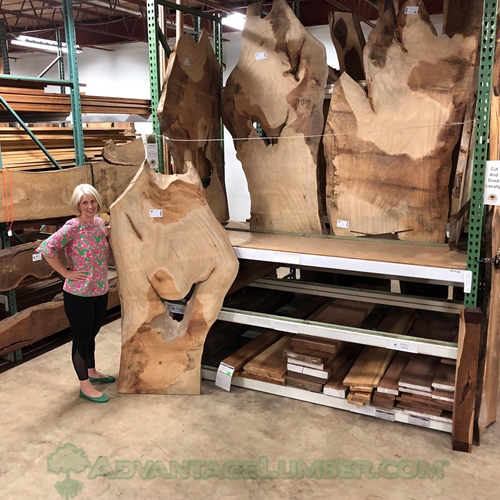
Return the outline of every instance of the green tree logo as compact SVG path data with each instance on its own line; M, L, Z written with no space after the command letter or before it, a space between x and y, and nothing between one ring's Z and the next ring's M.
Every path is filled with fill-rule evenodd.
M82 472L91 465L84 451L72 444L68 443L63 446L58 448L55 452L50 455L47 460L47 467L48 471L58 474L62 472L66 474L66 478L62 481L55 484L55 487L64 500L74 499L83 488L83 483L74 479L71 479L69 475L72 472L78 473Z

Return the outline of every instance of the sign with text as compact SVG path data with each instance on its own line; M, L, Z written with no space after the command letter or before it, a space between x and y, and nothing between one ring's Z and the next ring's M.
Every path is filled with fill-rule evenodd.
M484 205L496 205L500 206L500 161L496 160L494 161L487 161L486 164L485 180L484 191Z

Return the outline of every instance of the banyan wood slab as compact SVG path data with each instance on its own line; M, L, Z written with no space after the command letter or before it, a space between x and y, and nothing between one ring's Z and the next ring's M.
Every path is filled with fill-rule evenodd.
M177 175L156 175L145 162L124 193L111 207L112 235L112 246L120 284L120 295L122 306L122 347L118 391L124 393L199 394L201 361L204 342L209 329L217 317L224 298L237 274L238 262L225 231L215 218L206 201L199 176L193 166L189 166L188 173ZM169 315L167 300L179 301L191 292L182 321L177 321Z
M477 44L476 36L453 35L437 35L421 0L406 1L395 20L391 9L381 15L364 48L364 65L367 81L367 93L345 72L341 77L333 92L325 133L324 143L327 162L327 210L334 235L355 236L399 233L399 239L438 243L444 242L448 211L448 190L452 161L452 153L462 127L453 124L462 121L471 90L472 75ZM405 14L406 7L418 7L418 14Z
M192 35L185 34L179 38L169 58L165 80L158 108L158 112L162 133L170 139L168 143L173 160L176 173L185 173L189 162L193 163L202 178L209 178L210 182L204 191L209 205L217 219L221 222L227 221L229 217L225 188L224 171L220 139L221 135L220 109L221 91L221 68L214 53L207 34L204 29L197 44Z
M322 109L327 78L326 52L324 46L304 29L284 0L275 0L269 15L260 19L260 4L250 5L247 10L245 27L242 34L240 59L228 79L222 97L222 113L224 122L233 137L238 158L241 162L247 179L251 200L251 228L296 233L317 234L322 232L318 210L317 155L324 122ZM265 137L260 137L253 124L260 124Z

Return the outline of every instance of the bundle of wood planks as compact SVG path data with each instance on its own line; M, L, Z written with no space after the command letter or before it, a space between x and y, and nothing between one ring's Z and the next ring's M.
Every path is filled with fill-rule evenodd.
M455 381L455 366L446 360L429 356L349 343L301 334L285 334L268 329L225 359L224 363L234 367L236 375L276 384L290 386L347 400L351 404L359 406L369 404L386 409L398 408L416 414L449 418L452 411ZM415 337L429 337L437 340L452 341L456 339L458 322L455 316L398 308L391 309L373 304L340 299L334 300L317 297L304 303L293 315L310 321L362 328Z
M43 113L68 116L71 112L70 94L66 94L46 92L40 88L28 88L5 86L0 86L0 93L9 105L23 117L24 114ZM151 114L151 102L147 99L124 98L103 96L94 96L81 94L81 113L110 114L135 114L145 116ZM0 115L0 121L8 122L12 121L11 115L6 111L2 111Z
M15 127L0 127L0 142L2 146L2 159L3 167L14 170L27 170L55 168L49 159L23 129ZM62 167L75 167L75 157L73 131L72 127L43 126L37 126L30 129L58 163ZM102 149L107 141L112 140L117 144L124 144L135 139L136 135L133 124L124 123L105 126L90 124L83 128L85 154L89 159L101 153Z

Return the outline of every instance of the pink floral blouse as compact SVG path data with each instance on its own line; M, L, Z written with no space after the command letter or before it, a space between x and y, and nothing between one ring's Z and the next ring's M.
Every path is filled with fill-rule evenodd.
M101 218L95 217L92 222L81 222L77 217L67 221L65 225L41 244L36 251L50 257L56 257L60 248L64 247L66 260L71 270L79 270L87 272L88 276L86 280L65 280L63 290L74 295L90 297L103 295L108 292L108 275L109 243L107 238L105 224Z

